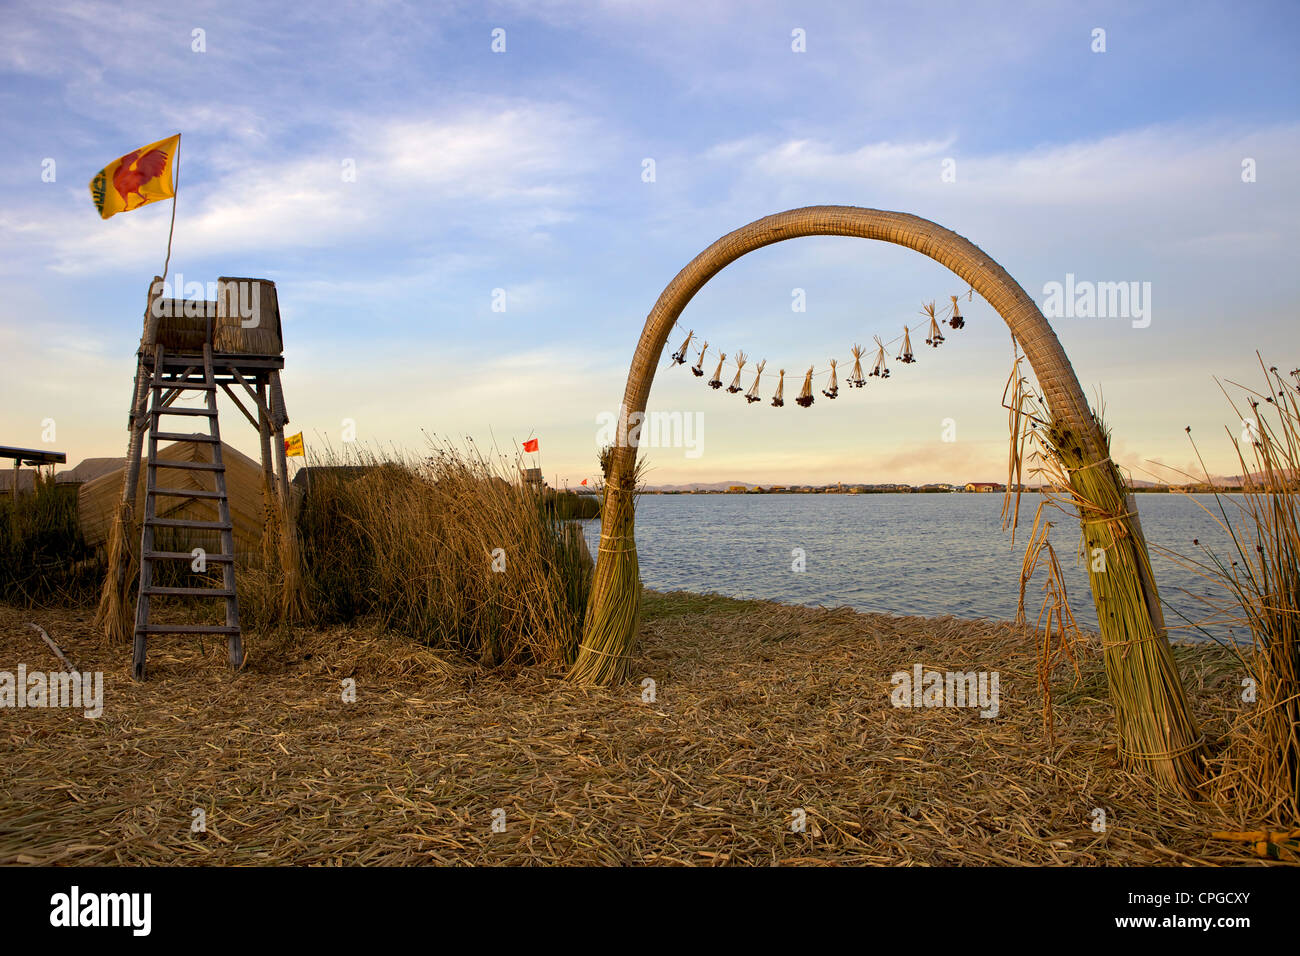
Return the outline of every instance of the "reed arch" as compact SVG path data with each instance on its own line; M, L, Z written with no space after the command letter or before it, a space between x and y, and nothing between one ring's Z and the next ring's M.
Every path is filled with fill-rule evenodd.
M969 240L933 222L910 214L847 206L812 206L785 211L755 221L718 239L683 268L664 289L647 318L631 362L620 416L644 413L660 357L678 317L697 292L723 268L751 251L782 241L806 236L844 236L878 240L910 248L940 263L971 286L1004 319L1032 367L1060 438L1071 445L1077 467L1070 468L1071 483L1078 490L1081 473L1096 470L1089 480L1098 513L1083 518L1084 537L1091 542L1102 525L1108 528L1107 571L1090 573L1090 584L1100 621L1107 674L1117 720L1121 753L1132 763L1145 764L1158 781L1186 787L1196 782L1203 741L1191 716L1170 647L1135 504L1109 454L1108 440L1054 331L1033 300L1004 269ZM621 427L607 465L600 543L582 640L568 678L581 684L609 684L627 679L639 614L640 582L635 542L633 505L637 449L627 443L627 427ZM1125 603L1143 609L1137 620L1120 618L1115 609Z

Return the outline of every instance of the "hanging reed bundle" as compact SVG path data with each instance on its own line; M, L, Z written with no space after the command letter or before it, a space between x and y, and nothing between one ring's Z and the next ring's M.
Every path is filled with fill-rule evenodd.
M779 370L779 379L777 388L771 404L775 407L784 407L783 392L784 369Z
M897 357L897 360L904 364L913 364L915 361L910 340L910 331L909 327L905 326L903 341L900 353Z
M746 394L746 401L750 404L761 401L761 397L759 393L759 386L761 375L765 367L766 361L764 360L758 363L755 378L750 388Z
M726 353L720 353L718 364L714 374L707 384L712 388L716 390L722 387L721 375L724 364L726 360Z
M861 358L864 352L864 348L856 343L851 349L854 359L854 365L850 376L847 382L850 387L855 388L861 388L866 384L861 364Z
M686 360L687 351L693 335L693 330L689 330L686 338L682 343L678 351L672 355L671 364L675 365L684 364Z
M877 335L874 339L878 347L877 355L873 369L870 374L875 377L888 378L890 374L887 364L885 349L885 345Z
M697 364L691 368L693 373L696 377L703 377L704 373L703 367L704 356L707 351L709 343L705 341L699 353Z
M929 328L926 340L926 344L936 348L945 341L945 339L937 319L935 311L935 303L931 302L923 306L923 314L929 317Z
M949 320L949 325L954 329L959 329L963 328L965 323L960 311L958 304L958 296L950 296L951 300L951 314Z
M796 403L802 407L806 408L811 406L814 401L814 397L812 393L812 379L814 370L811 366L806 374L800 394L796 399Z
M837 372L837 359L830 359L831 374L828 388L822 391L823 395L829 399L835 399L838 395Z
M737 371L732 383L728 386L727 391L730 395L743 391L743 387L741 384L741 376L744 365L746 364L747 358L742 351L737 354Z

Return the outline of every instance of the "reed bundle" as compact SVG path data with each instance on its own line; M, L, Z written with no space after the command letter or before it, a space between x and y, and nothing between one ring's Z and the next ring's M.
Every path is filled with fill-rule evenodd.
M885 345L877 335L874 339L877 345L877 356L872 370L870 375L874 377L887 378L891 375L888 367L885 349Z
M900 352L896 357L899 362L903 364L913 364L915 359L910 339L910 328L905 325L903 340L901 347Z
M733 394L741 392L743 389L741 382L741 377L743 368L747 361L747 357L744 352L738 352L736 357L737 367L736 375L727 389L728 393Z
M110 644L125 644L131 640L134 632L134 604L127 599L127 593L133 581L138 563L133 543L138 537L132 515L132 505L124 499L117 504L108 538L106 572L94 622Z
M949 324L952 329L960 329L964 327L964 319L960 312L958 301L958 296L950 296L951 302Z
M281 514L278 554L280 573L281 598L279 608L281 622L288 624L297 623L307 618L307 602L301 564L301 557L297 535L296 522L291 514Z
M707 384L712 388L716 390L722 387L721 375L726 359L726 353L720 353L717 367L713 376Z
M1017 497L1012 525L1018 517L1024 454L1030 450L1031 474L1037 476L1046 504L1080 519L1091 591L1096 605L1110 697L1115 713L1121 758L1129 765L1147 765L1159 782L1186 790L1198 785L1202 777L1204 739L1190 710L1166 634L1158 595L1136 509L1119 469L1109 457L1109 434L1094 413L1093 420L1103 457L1091 460L1084 449L1089 443L1074 427L1053 418L1041 397L1030 387L1021 372L1022 357L1013 338L1014 363L1004 402L1011 410L1012 432L1007 495ZM1004 500L1004 518L1011 511Z
M861 359L864 352L864 348L858 344L854 344L851 350L854 359L854 363L852 371L848 381L849 386L855 388L862 388L865 384L865 379L861 364Z
M929 321L926 344L936 348L940 346L945 340L936 315L934 301L923 305L923 314L927 316ZM956 297L953 297L953 308L956 308Z
M814 372L814 368L810 367L807 372L800 392L796 399L796 403L803 407L807 408L813 404L815 399L813 395L812 380Z
M693 336L693 330L690 330L676 353L674 353L671 360L673 365L685 364L687 356L688 349Z
M771 403L775 407L784 407L783 393L784 379L785 370L780 368L779 372L778 385Z
M603 686L622 682L628 678L638 623L642 588L634 534L635 499L644 464L625 465L617 457L633 455L636 449L624 446L614 448L611 474L625 476L616 484L609 480L605 486L598 560L592 583L577 654L566 678L579 685Z
M761 375L767 362L764 359L757 364L755 377L753 383L746 394L746 401L750 404L761 401L760 388L760 383Z
M698 355L698 360L696 365L692 367L693 374L697 377L703 377L704 373L703 367L704 357L710 344L705 340Z
M834 399L838 396L837 367L837 360L833 358L829 360L831 372L828 388L823 390L822 394L829 399Z

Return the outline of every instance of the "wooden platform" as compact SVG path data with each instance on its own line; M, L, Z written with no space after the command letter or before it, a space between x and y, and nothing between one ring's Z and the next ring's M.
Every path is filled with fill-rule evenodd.
M262 355L246 353L212 352L212 362L216 384L230 384L238 381L237 374L251 380L263 379L270 371L283 369L285 364L283 355ZM202 371L204 360L202 352L193 353L187 352L176 353L165 352L161 372L164 377L183 376L186 371ZM152 352L139 351L137 356L152 363Z

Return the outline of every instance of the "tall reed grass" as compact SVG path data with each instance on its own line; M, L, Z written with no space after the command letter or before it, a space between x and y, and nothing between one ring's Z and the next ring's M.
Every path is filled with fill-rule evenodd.
M104 573L103 557L87 546L80 532L75 484L57 484L52 476L37 473L32 491L19 494L16 500L9 492L0 496L0 599L17 605L30 606L79 605L95 599Z
M1228 555L1201 546L1199 557L1173 556L1223 586L1228 601L1211 601L1215 621L1247 624L1252 636L1252 646L1238 649L1256 696L1233 727L1216 784L1220 795L1229 798L1240 812L1288 826L1300 819L1300 397L1300 369L1285 375L1275 367L1263 369L1263 383L1258 389L1231 382L1223 391L1241 426L1226 428L1242 474L1242 495L1231 497L1214 491L1215 508L1206 510L1232 542ZM1201 466L1207 483L1213 484L1202 459Z
M554 496L522 484L506 462L474 449L433 443L423 459L371 451L327 452L311 459L297 521L308 623L320 625L371 615L384 627L433 646L455 648L488 665L540 664L558 671L574 660L591 581L591 559L579 528L564 520ZM243 573L241 597L251 622L268 615L275 597L264 592L277 586L278 577L252 568Z

